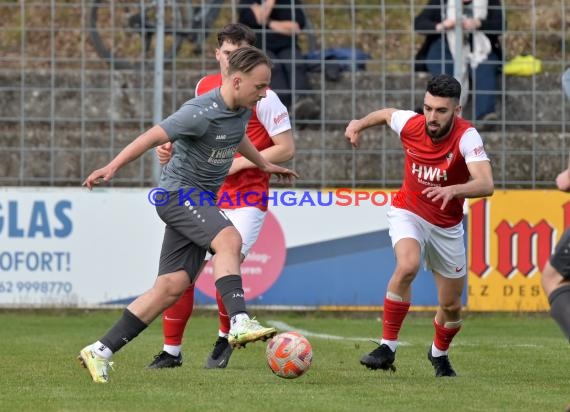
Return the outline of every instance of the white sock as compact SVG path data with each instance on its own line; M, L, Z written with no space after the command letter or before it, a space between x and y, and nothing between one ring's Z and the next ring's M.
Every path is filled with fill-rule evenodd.
M449 353L448 352L447 350L443 351L437 348L434 343L432 343L431 350L432 357L438 357L445 356Z
M230 323L233 326L240 323L244 320L250 319L247 313L239 313L233 316L232 317Z
M228 333L223 332L220 330L218 331L219 337L225 338L227 339L229 335Z
M107 346L103 344L99 341L98 341L93 344L91 349L96 355L106 359L110 359L112 357L113 353Z
M449 321L444 323L444 327L449 329L453 329L461 327L462 323L462 322L461 318L460 320L451 322L452 321Z
M403 298L400 296L394 293L388 291L386 294L386 298L387 298L393 301L403 302Z
M398 344L398 341L391 340L381 339L380 344L385 344L393 351L391 352L395 352Z
M179 355L181 351L181 345L168 345L164 344L163 346L163 350L171 355L176 357L179 356Z

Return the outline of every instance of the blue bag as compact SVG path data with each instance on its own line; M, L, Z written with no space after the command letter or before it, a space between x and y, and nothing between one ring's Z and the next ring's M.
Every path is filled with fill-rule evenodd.
M314 50L308 53L303 57L307 60L311 60L307 64L309 71L316 72L320 72L321 68L321 61L325 59L325 72L328 80L337 80L341 72L346 71L351 71L353 68L359 71L366 70L366 61L371 59L370 54L366 53L359 49L353 48L336 48L328 48L324 50L324 57L321 50Z

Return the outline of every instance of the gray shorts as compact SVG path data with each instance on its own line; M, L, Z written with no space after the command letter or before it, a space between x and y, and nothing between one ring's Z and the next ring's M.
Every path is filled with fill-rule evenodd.
M166 224L159 265L158 275L184 270L188 273L191 281L195 280L197 276L211 242L223 228L233 225L229 218L216 206L209 205L206 201L201 204L199 198L193 199L195 205L188 201L180 204L178 192L170 192L169 202L165 205L156 207L158 215Z
M550 263L561 275L565 279L570 279L570 229L566 229L556 246L554 253L550 259Z

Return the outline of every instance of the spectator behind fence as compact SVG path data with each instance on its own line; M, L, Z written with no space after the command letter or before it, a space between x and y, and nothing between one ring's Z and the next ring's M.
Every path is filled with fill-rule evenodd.
M464 94L461 103L465 105L470 82L472 83L473 103L475 110L475 119L482 121L497 120L496 106L498 87L497 74L501 71L502 53L499 37L504 30L502 6L500 0L463 0L463 22L464 40L461 82ZM444 73L454 75L455 31L455 0L430 0L426 6L414 20L414 30L419 33L427 35L425 41L416 55L416 71L427 71L433 76ZM447 16L444 20L441 16Z
M279 95L290 112L294 113L296 120L314 119L318 117L320 113L319 104L309 95L311 88L308 76L308 68L303 59L303 55L298 42L298 37L306 23L305 14L299 6L300 0L240 0L239 22L247 25L253 29L256 33L258 47L262 48L273 61L272 77L271 86Z

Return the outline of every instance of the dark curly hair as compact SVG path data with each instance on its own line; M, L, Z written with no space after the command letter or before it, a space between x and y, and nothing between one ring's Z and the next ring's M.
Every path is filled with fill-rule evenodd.
M452 76L445 74L441 74L431 78L428 83L426 91L430 93L432 96L441 97L453 98L459 101L461 94L461 84Z

